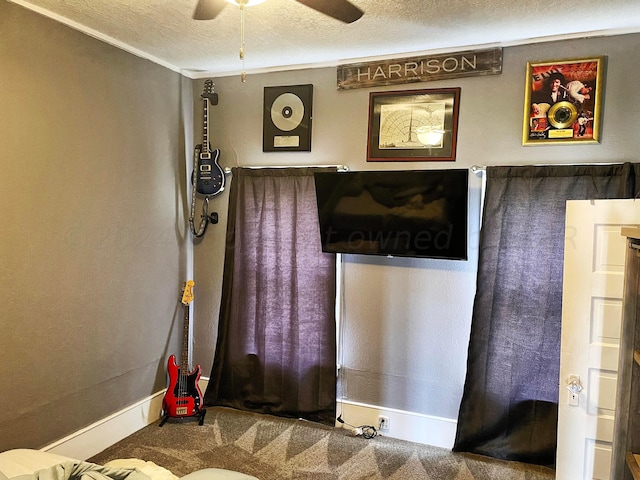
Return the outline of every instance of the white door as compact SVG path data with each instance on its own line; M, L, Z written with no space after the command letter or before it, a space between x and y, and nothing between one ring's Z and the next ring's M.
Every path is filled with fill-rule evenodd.
M622 311L623 279L626 248L626 239L620 234L623 226L640 225L640 200L567 201L564 264L559 407L556 476L557 480L610 480L610 475L619 345ZM584 389L578 394L574 394L567 388L573 381Z

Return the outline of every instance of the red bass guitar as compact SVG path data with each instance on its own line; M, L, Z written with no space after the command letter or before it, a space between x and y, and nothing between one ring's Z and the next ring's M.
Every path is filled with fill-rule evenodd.
M206 410L202 408L203 402L203 396L198 384L201 374L201 366L197 364L193 370L189 372L189 339L190 305L193 299L193 290L194 282L190 280L184 283L181 300L184 310L184 323L182 352L180 366L176 365L176 355L169 356L167 369L169 380L168 387L163 400L163 408L164 416L159 426L163 425L169 418L199 417L199 425L203 425Z

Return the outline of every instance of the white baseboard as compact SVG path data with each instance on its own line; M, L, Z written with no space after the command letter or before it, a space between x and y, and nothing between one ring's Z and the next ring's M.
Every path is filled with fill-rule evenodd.
M394 438L451 449L454 443L457 424L457 420L404 411L343 400L339 400L338 407L338 412L346 423L358 427L364 425L371 425L378 429L378 416L383 415L389 418L389 429L380 431L382 435ZM342 424L336 423L337 427Z
M41 449L42 450L80 460L85 460L101 452L112 445L141 429L159 420L162 412L162 402L166 389L164 389L95 423ZM208 384L208 378L201 377L198 382L202 392L204 393Z
M141 429L159 420L162 409L162 401L166 389L156 393L132 405L41 449L42 450L80 460L85 460L101 452L112 445ZM431 416L343 400L339 400L338 410L345 422L355 426L372 425L377 428L379 414L389 417L389 429L379 432L383 435L395 438L452 449L456 430L456 420ZM206 391L209 378L200 378L199 384L202 392ZM337 422L337 426L345 426Z
M166 389L162 390L134 404L64 438L44 447L41 450L81 460L86 460L142 428L158 420L162 410L162 401Z

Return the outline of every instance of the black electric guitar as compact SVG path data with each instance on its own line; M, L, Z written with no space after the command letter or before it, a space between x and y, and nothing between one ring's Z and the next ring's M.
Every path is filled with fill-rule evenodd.
M202 393L198 384L201 374L201 365L196 365L193 371L189 372L189 326L190 310L189 306L193 299L192 289L195 283L191 279L184 284L181 301L184 308L184 323L182 352L180 366L176 365L176 355L171 355L168 360L167 370L169 378L169 384L163 400L164 417L159 426L163 425L169 418L191 417L196 416L200 418L199 425L203 424L206 410L202 409L203 400Z
M203 143L195 147L198 158L198 167L195 173L195 189L197 193L207 196L212 196L217 194L224 190L225 184L225 174L218 162L220 155L220 150L216 149L212 151L209 139L209 107L210 103L214 105L218 104L218 98L217 94L213 92L213 80L207 79L204 85L204 90L201 96L203 99Z

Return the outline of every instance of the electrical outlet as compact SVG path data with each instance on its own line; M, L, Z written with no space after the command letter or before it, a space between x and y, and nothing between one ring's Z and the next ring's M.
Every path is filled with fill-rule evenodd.
M388 416L380 415L378 417L378 430L389 430L390 426L389 423L390 421Z

